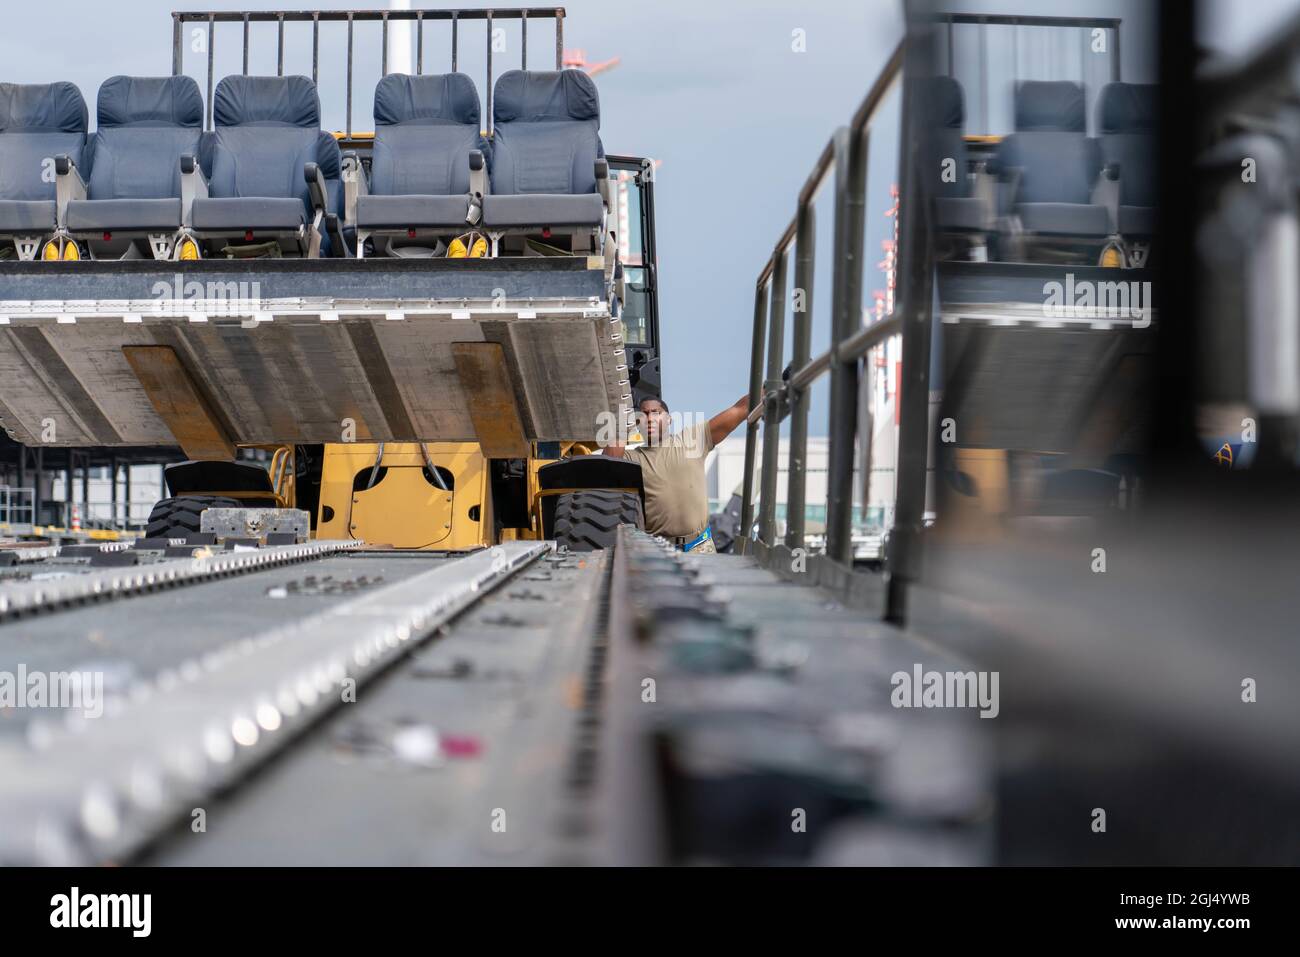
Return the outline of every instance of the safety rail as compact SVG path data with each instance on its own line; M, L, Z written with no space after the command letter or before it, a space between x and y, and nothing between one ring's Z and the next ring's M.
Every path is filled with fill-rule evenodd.
M242 71L247 76L249 68L250 23L277 23L277 75L284 76L284 23L308 22L312 24L312 82L318 83L320 22L347 22L346 98L346 138L352 140L354 24L358 22L382 22L381 74L388 75L388 23L395 21L413 21L416 25L416 74L424 73L424 21L449 21L451 25L451 72L458 72L461 21L485 20L486 47L485 130L492 130L493 66L493 26L495 21L520 20L521 46L520 69L527 69L528 21L533 20L553 20L555 24L555 70L561 69L563 62L563 24L566 13L563 7L543 8L471 9L390 9L303 11L173 11L172 73L179 76L183 71L183 23L203 23L207 24L206 47L207 70L206 91L206 130L213 126L214 55L216 23L239 23L243 26Z
M0 525L35 525L35 495L36 491L34 487L17 487L6 485L0 485Z
M756 280L741 521L740 550L751 549L775 569L788 562L792 550L805 547L805 522L809 387L824 375L830 374L829 450L826 511L826 544L819 579L852 588L853 546L852 536L854 457L859 431L857 412L860 361L870 350L896 334L903 337L903 380L900 384L899 488L895 530L921 529L925 485L931 277L924 216L907 202L914 192L913 173L905 159L910 146L908 103L904 61L915 56L908 41L899 42L848 124L834 132L798 195L796 214L782 234ZM867 326L861 324L865 199L870 127L885 98L898 87L903 94L901 214L918 221L915 229L903 228L898 253L900 295L892 314ZM815 198L833 170L835 174L831 342L825 351L811 358L811 320L815 249ZM787 526L783 544L776 537L776 495L781 422L791 418L787 468ZM793 310L793 353L788 369L783 357L788 259L794 258L794 287L801 291L800 308ZM887 617L901 617L901 596L896 600L892 577L901 575L909 549L896 550L891 542ZM759 421L763 422L757 534L753 535ZM870 429L866 429L863 462L864 473L870 469Z

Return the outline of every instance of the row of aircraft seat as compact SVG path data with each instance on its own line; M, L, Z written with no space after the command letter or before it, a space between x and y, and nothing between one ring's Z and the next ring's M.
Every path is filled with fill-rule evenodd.
M934 192L935 221L942 233L962 235L976 243L993 236L1015 256L1024 255L1027 244L1096 256L1109 246L1121 251L1126 265L1140 265L1156 227L1156 86L1115 82L1105 85L1098 95L1096 137L1086 135L1086 95L1082 85L1067 81L1021 81L1014 89L1015 132L1002 139L993 157L971 176L965 175L969 161L965 139L962 87L950 77L927 78L921 89L928 162L952 158L961 175L941 178Z
M343 255L432 253L468 231L482 230L496 247L503 236L537 236L575 252L601 250L608 207L608 168L600 138L597 89L585 72L507 72L495 84L493 138L481 135L478 93L466 75L385 75L375 92L375 136L369 177L359 155L342 155L335 137L321 130L317 88L307 77L231 76L218 82L213 101L214 132L203 132L203 100L190 77L112 77L98 91L98 130L87 138L87 109L77 87L65 82L40 85L0 84L0 248L23 259L79 258L84 247L96 258L196 258L200 255Z

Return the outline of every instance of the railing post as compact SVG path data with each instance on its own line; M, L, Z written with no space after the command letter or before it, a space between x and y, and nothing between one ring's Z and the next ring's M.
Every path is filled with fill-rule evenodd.
M173 13L173 36L172 65L172 75L177 76L182 72L182 57L183 53L182 42L182 26L179 13Z
M764 419L762 467L759 522L759 537L768 547L776 544L775 522L779 461L779 442L781 425L780 402L774 399L767 401ZM774 264L770 287L770 322L767 343L767 373L763 388L765 395L780 386L783 359L787 255L785 249L778 249L774 254Z
M798 370L809 362L811 347L812 288L814 281L815 251L815 212L810 202L800 206L796 217L796 235L793 312L792 370ZM786 544L789 549L803 548L805 531L807 436L809 397L807 389L792 389L789 445L787 474L787 523Z
M931 193L924 186L913 164L920 122L907 77L929 75L917 41L910 41L905 61L900 144L901 189L898 260L899 298L895 309L901 309L902 360L898 387L899 425L895 519L888 561L887 621L905 622L906 583L916 579L920 565L920 543L929 474L929 406L934 268L926 204Z
M354 25L353 13L349 11L347 22L346 93L346 133L347 139L351 140L352 130L353 66Z
M845 127L836 133L836 199L834 269L831 349L860 329L862 304L861 293L865 193L866 133L854 135ZM846 565L852 563L852 518L854 491L853 475L856 440L859 378L859 359L842 362L832 356L831 368L826 555L833 561Z
M486 32L487 36L486 47L486 129L490 136L494 128L493 109L493 43L493 11L488 10L486 18Z
M210 131L213 129L213 102L214 68L215 22L215 18L210 15L208 19L207 54L207 122L206 129Z
M749 408L751 412L759 403L762 392L762 383L765 329L764 324L767 302L767 285L756 287L751 353L749 392ZM746 426L744 471L741 518L741 526L737 534L736 545L737 554L748 552L748 544L753 523L753 487L756 444L757 422L749 421Z

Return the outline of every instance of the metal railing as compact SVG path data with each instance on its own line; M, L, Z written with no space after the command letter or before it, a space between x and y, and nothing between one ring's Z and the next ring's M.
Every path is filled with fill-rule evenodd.
M284 27L286 22L310 22L312 26L312 82L318 83L320 26L322 22L345 22L347 27L346 88L346 136L352 138L354 24L358 22L382 22L381 73L388 74L388 28L391 21L414 21L416 25L416 74L424 73L424 22L429 21L449 21L451 25L450 71L458 72L460 45L460 22L465 21L485 21L486 73L484 127L489 133L492 128L493 70L493 31L495 21L519 20L521 32L520 69L527 69L528 24L530 20L554 20L555 70L562 69L564 7L543 8L281 11L176 11L172 12L173 24L172 74L179 75L183 72L183 23L206 23L206 129L213 129L214 54L216 23L242 24L242 72L247 76L249 69L250 23L277 23L277 75L284 76Z
M872 346L899 330L897 315L868 327L860 327L864 209L868 124L901 74L903 47L899 44L849 125L836 131L820 155L798 196L797 212L757 277L750 375L750 414L747 425L741 527L747 537L753 524L754 480L758 420L764 423L758 538L768 545L774 544L774 521L780 426L786 406L792 422L789 446L786 545L791 548L803 545L809 388L825 373L831 373L830 458L828 473L828 555L839 561L849 561L853 462L858 360ZM813 271L815 264L815 199L833 169L836 178L832 300L832 342L825 352L810 360ZM787 261L793 246L795 261L794 287L802 293L794 318L793 353L789 381L782 381Z
M0 485L0 525L35 525L35 488Z
M772 565L788 559L788 550L804 547L809 389L822 375L830 375L829 456L827 483L825 560L838 567L837 578L852 570L854 455L860 431L856 416L861 360L895 334L903 337L903 376L899 384L900 428L895 536L920 530L926 480L931 268L925 219L917 203L907 201L916 192L907 155L912 148L907 96L904 61L915 56L906 40L895 49L847 126L838 129L824 148L798 196L796 212L760 272L756 284L750 374L750 413L747 422L740 548L753 548ZM868 326L861 325L865 200L870 127L887 95L900 86L903 92L900 212L909 222L901 233L898 255L899 296L893 314ZM810 357L815 221L814 200L833 169L835 176L831 341L825 352ZM776 493L781 422L791 418L787 471L787 527L783 550L776 538ZM783 378L787 272L789 257L794 256L794 287L801 292L794 314L793 350L787 378ZM759 421L764 422L757 536L753 541L755 468ZM898 555L891 544L891 576L903 570L911 552L905 543ZM863 462L864 474L870 474L870 429L866 429ZM900 615L891 584L889 617Z

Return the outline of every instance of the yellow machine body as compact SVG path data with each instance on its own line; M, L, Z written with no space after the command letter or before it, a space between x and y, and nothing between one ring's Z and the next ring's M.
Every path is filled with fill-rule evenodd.
M426 443L423 451L419 443L386 443L380 456L380 445L365 442L325 445L315 537L321 539L354 540L401 549L459 550L494 544L487 462L476 443ZM430 479L430 462L449 488L445 491Z
M477 443L425 443L386 443L380 458L380 446L370 442L325 445L315 537L319 539L353 539L400 549L463 550L493 545L501 541L540 538L542 494L537 470L554 459L529 456L526 470L530 523L528 527L495 529L488 462ZM588 453L585 446L567 443L561 447L561 456ZM437 469L450 490L444 490L429 479L428 463Z

